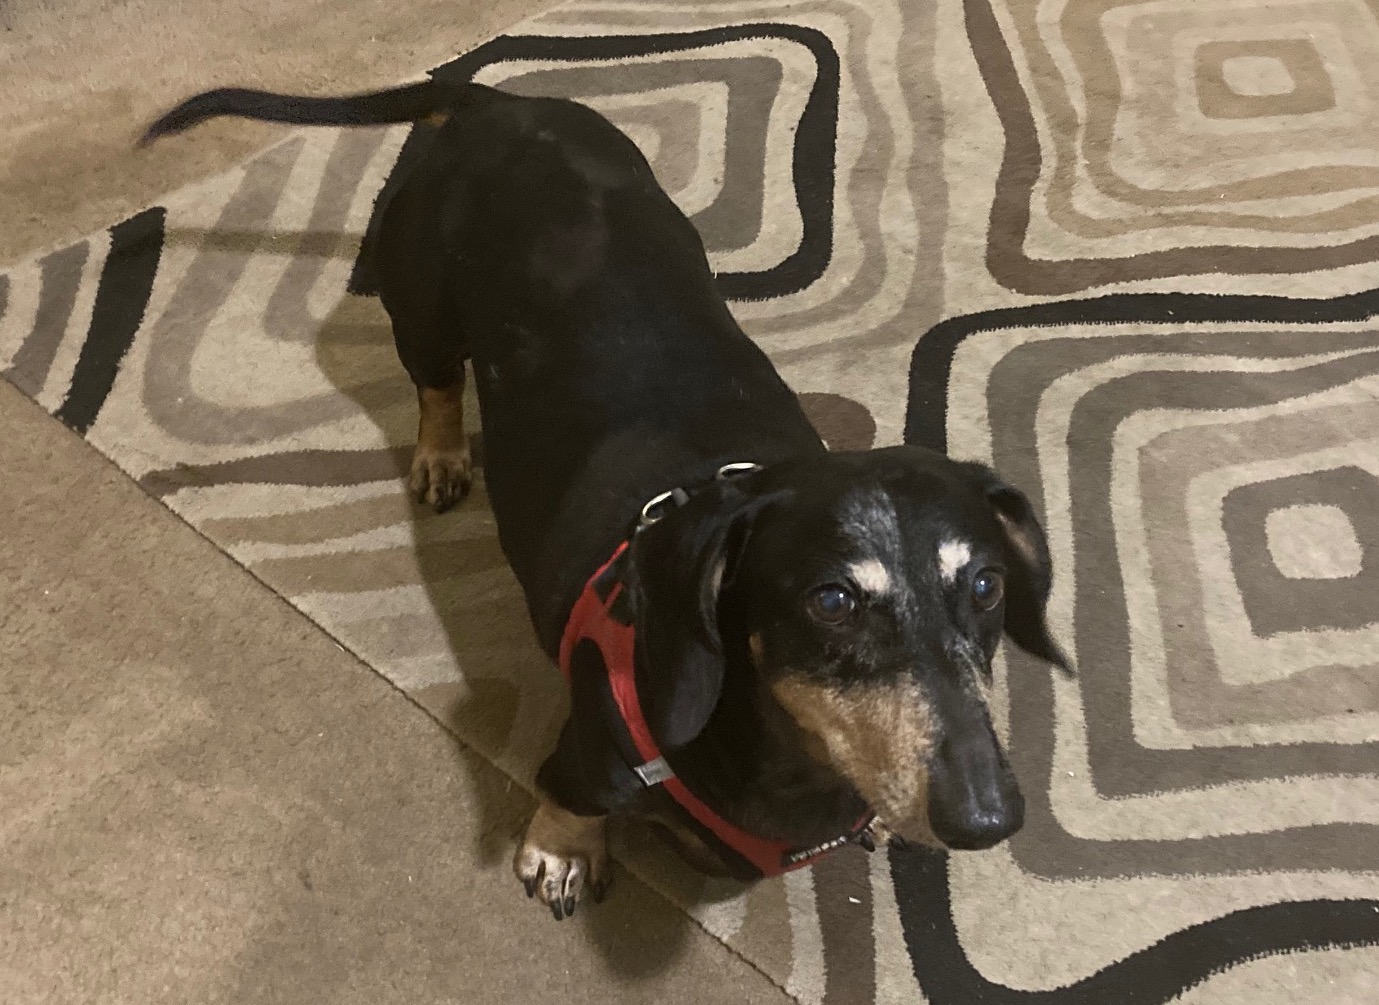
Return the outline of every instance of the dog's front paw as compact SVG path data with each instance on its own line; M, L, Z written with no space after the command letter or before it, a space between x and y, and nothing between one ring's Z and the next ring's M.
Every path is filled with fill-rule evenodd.
M525 887L528 897L538 897L558 921L575 913L576 906L587 894L597 902L601 900L608 886L609 876L605 834L605 818L576 816L544 800L528 827L514 858L514 872Z
M413 458L408 487L416 501L430 506L438 513L443 512L462 500L472 486L472 462L469 446L446 451L418 446Z

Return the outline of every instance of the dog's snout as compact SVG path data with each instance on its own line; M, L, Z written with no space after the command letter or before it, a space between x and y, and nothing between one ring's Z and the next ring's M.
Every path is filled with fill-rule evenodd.
M996 800L972 802L954 812L931 812L931 825L937 838L948 848L956 850L983 850L995 846L1018 831L1023 824L1024 802L1022 795L1016 789Z
M929 792L929 819L934 835L948 848L956 850L983 850L994 846L1017 832L1024 823L1024 800L1015 778L995 738L991 735L971 738L965 742L942 744L937 762L933 767Z

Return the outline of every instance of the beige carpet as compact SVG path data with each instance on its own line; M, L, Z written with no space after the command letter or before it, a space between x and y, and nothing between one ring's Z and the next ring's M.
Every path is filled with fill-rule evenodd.
M701 230L738 316L780 365L835 448L912 440L990 461L1041 500L1059 571L1052 613L1082 672L1069 684L1014 656L998 672L998 710L1030 803L1028 827L1001 850L969 856L839 854L813 869L750 890L704 885L649 848L621 848L625 862L800 1001L1352 1002L1373 1001L1379 932L1379 588L1379 333L1378 153L1367 118L1379 103L1379 19L1359 2L1022 4L991 0L694 4L575 0L446 65L439 73L590 100L629 130ZM377 191L414 148L400 129L289 132L263 152L7 274L0 351L9 379L521 785L527 783L561 720L561 684L532 645L478 485L474 500L440 519L411 508L399 486L415 407L358 251ZM207 141L201 132L166 145L188 153Z
M606 912L558 925L515 892L505 861L531 800L490 765L461 746L398 693L7 384L0 384L0 494L7 516L0 560L0 994L6 1005L120 1003L415 1005L434 1003L524 1005L549 995L578 1005L727 1002L779 1005L789 1000L770 981L705 934L658 894L620 872Z
M505 864L513 836L530 809L529 797L113 466L8 384L0 387L0 678L0 1002L11 1003L170 1003L528 1003L544 996L575 1003L787 1002L782 991L632 876L619 874L610 912L558 925L520 896ZM0 137L0 261L16 260L127 216L171 188L231 165L273 138L271 130L242 123L209 129L197 150L134 152L137 130L167 105L211 80L263 79L284 87L368 87L472 45L523 15L526 3L392 5L319 0L249 4L65 2L59 6L10 0L0 6Z

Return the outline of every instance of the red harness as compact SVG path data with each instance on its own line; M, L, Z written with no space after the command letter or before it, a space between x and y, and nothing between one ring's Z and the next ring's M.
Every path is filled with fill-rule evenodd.
M598 647L607 670L610 687L625 730L643 763L633 768L646 785L660 784L692 821L742 859L749 868L732 870L749 878L774 876L805 865L858 837L869 826L873 815L866 813L850 832L811 848L801 850L781 841L765 839L744 831L722 817L695 795L668 766L653 737L642 710L635 683L635 625L619 619L611 611L624 586L613 567L629 548L625 540L587 583L573 607L562 636L558 664L568 683L571 673L570 659L577 642L588 639Z

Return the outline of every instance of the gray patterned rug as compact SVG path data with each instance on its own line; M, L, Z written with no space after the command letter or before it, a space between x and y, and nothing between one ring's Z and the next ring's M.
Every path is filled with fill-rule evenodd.
M834 448L914 441L989 461L1041 503L1058 568L1052 614L1081 671L1067 682L1011 652L998 668L998 712L1029 800L1027 828L1005 847L977 855L847 853L750 891L702 883L653 849L621 847L624 860L802 1002L1368 1002L1379 1000L1379 268L1379 5L1358 0L947 0L654 3L574 2L436 71L524 92L575 96L605 111L644 147L660 178L700 228L736 314L782 368ZM563 684L534 647L482 493L443 518L413 508L402 491L416 408L360 251L376 196L419 141L402 129L296 131L241 167L177 193L132 219L0 275L0 369L201 532L524 785L563 716Z

